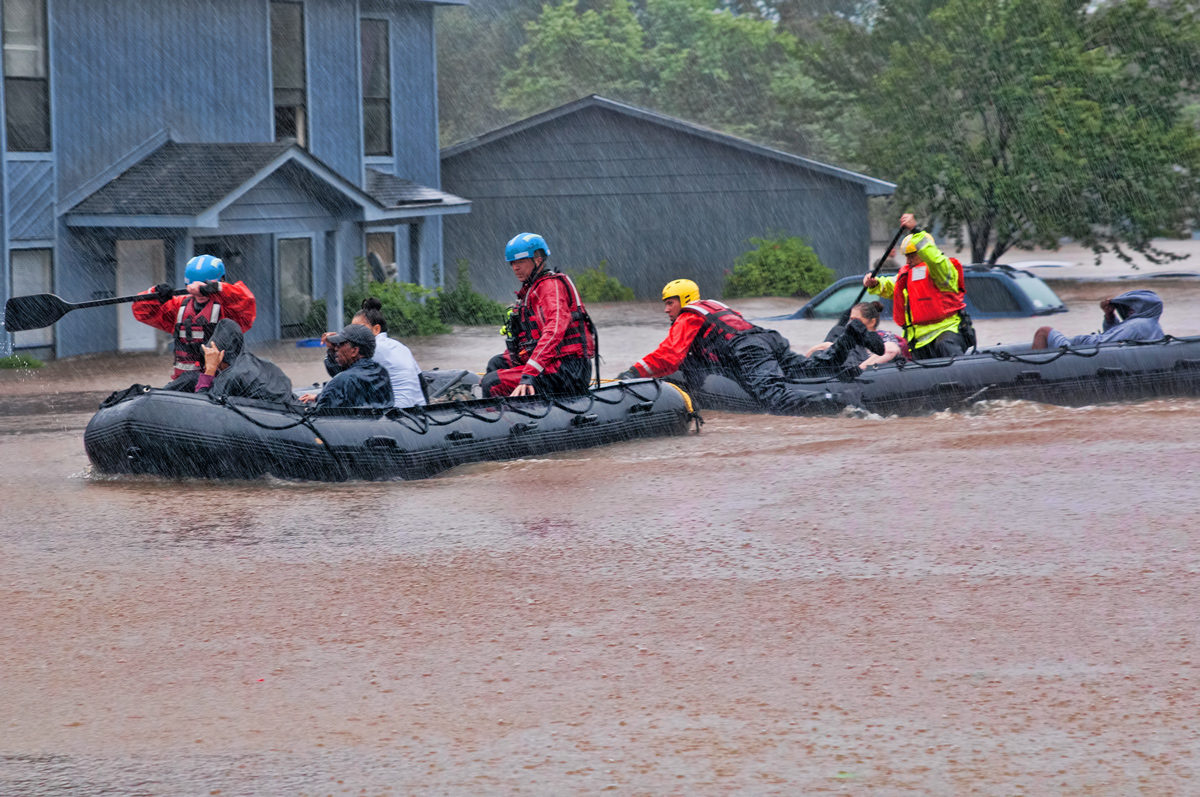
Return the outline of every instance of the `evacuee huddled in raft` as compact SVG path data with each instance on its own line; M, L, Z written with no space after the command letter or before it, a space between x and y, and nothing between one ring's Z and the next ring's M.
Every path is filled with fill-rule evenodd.
M1164 334L1159 322L1163 309L1162 299L1154 292L1149 290L1134 290L1100 301L1100 307L1105 314L1101 333L1080 335L1069 338L1057 330L1050 327L1040 327L1035 334L1032 347L1036 349L1058 348L1066 346L1092 346L1100 344L1131 340L1140 341L1153 341L1162 339Z
M256 300L254 294L242 282L226 283L226 269L222 260L210 255L199 255L189 260L185 268L186 296L174 296L174 287L164 282L142 293L148 298L132 304L132 313L138 321L170 333L174 343L174 369L168 389L192 392L203 366L204 356L201 346L211 338L219 320L228 319L235 321L243 333L250 330L256 318Z
M372 358L387 370L391 381L395 406L403 408L425 405L426 401L420 382L420 369L410 349L398 340L388 337L387 322L382 311L382 301L375 297L367 297L362 304L362 308L352 319L352 324L360 324L370 329L375 336L375 351ZM327 356L326 367L331 376L338 372L332 369L335 363Z
M883 340L856 318L849 322L844 333L827 348L808 358L791 350L788 341L775 331L761 328L749 322L739 313L721 302L701 299L698 285L690 280L675 280L665 286L662 294L665 312L671 320L671 331L656 350L619 375L618 379L664 376L679 370L691 385L702 384L706 373L721 373L733 379L770 412L786 413L811 399L811 390L788 380L837 375L855 346L862 346L872 354L883 355L887 351Z
M324 364L333 378L325 384L319 394L305 394L300 400L307 403L312 401L317 408L393 408L394 400L390 377L386 369L372 358L377 343L372 330L361 324L350 324L337 333L325 333L321 338L329 350Z
M852 307L849 316L849 320L858 320L871 332L880 337L885 349L883 354L874 354L862 346L856 345L846 359L845 367L857 366L860 370L890 362L898 357L910 359L907 341L890 331L879 329L883 306L881 302L860 302ZM815 353L829 349L835 340L844 333L845 327L834 326L828 335L825 342L815 345L805 353L805 357L812 357Z
M516 304L510 314L505 329L508 336L507 351L490 359L480 386L485 396L560 395L579 395L587 392L592 374L590 359L596 353L596 344L591 323L580 295L568 276L546 266L550 251L544 238L538 234L520 233L507 243L505 257L515 276L521 283Z
M230 319L222 319L217 324L208 343L202 345L205 361L203 373L199 375L194 391L216 397L238 397L278 403L294 403L291 381L278 366L244 350L244 337L238 325Z

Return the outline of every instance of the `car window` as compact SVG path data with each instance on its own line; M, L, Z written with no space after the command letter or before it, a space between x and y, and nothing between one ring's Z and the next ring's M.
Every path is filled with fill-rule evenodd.
M1010 293L1007 280L992 278L985 276L974 276L966 275L966 291L970 298L973 305L979 312L988 313L1020 313L1022 309L1017 298Z
M844 286L833 291L824 299L813 307L813 318L837 318L854 304L863 286L860 281Z
M1049 286L1045 284L1042 280L1024 275L1016 275L1014 279L1014 285L1028 297L1034 309L1035 313L1039 311L1046 311L1063 306L1063 302Z

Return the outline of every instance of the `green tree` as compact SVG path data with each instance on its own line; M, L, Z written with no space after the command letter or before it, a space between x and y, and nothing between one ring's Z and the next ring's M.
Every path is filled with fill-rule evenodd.
M899 200L939 221L955 237L965 228L975 262L993 262L1010 248L1054 247L1062 236L1129 259L1122 246L1144 253L1151 261L1171 256L1151 247L1152 237L1180 235L1196 216L1200 169L1200 138L1184 112L1199 77L1200 30L1194 13L1183 3L1133 0L1093 8L1084 0L882 0L870 28L844 21L832 26L830 38L812 52L810 67L823 81L824 97L838 97L857 108L873 132L862 139L861 158L874 171L897 180Z
M837 129L830 130L805 107L819 89L803 72L797 40L757 13L736 14L718 0L644 0L644 6L635 6L628 0L600 0L595 7L583 7L578 0L564 0L561 4L544 6L538 18L526 25L527 39L503 77L498 105L523 117L594 93L819 158L839 150Z

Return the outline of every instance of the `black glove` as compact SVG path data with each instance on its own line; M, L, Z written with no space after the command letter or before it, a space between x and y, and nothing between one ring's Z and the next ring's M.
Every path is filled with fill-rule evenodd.
M642 378L638 372L634 369L631 368L617 375L616 379L620 381L636 379Z
M165 303L173 297L174 293L174 287L166 283L162 283L154 286L153 290L154 298L160 303Z
M218 294L221 292L221 286L219 281L215 280L211 280L204 283L199 289L200 294L206 296L210 296Z

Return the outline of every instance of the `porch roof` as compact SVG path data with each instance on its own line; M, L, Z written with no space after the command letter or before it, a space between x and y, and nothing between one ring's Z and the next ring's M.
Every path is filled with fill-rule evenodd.
M292 163L305 170L362 212L357 221L377 223L423 216L470 212L469 200L368 168L365 191L292 142L212 144L180 143L169 141L77 203L65 213L68 226L82 227L219 228L221 212L286 164Z

